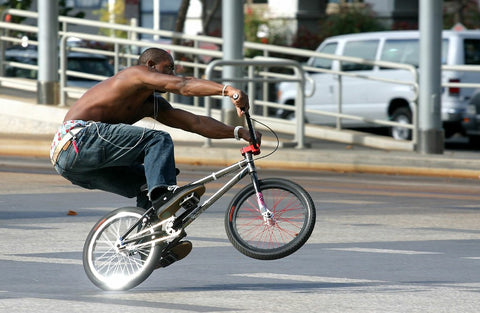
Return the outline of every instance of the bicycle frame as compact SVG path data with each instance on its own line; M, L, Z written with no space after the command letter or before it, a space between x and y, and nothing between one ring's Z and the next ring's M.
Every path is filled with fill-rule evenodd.
M177 238L185 228L189 225L202 213L210 207L235 185L249 173L257 198L259 209L266 223L270 225L274 224L273 215L271 211L266 207L261 193L257 174L253 156L260 154L260 150L249 114L245 111L245 116L252 140L252 144L241 149L241 153L244 157L244 159L191 183L193 185L207 184L232 173L238 172L217 191L200 205L191 210L183 212L179 217L171 217L155 224L148 228L137 233L131 238L124 240L130 232L140 225L152 212L153 208L149 209L119 240L118 248L126 247L126 244L133 243L135 247L138 247L150 244ZM148 238L152 236L151 230L161 227L167 234L153 240ZM142 239L147 239L146 242L138 243Z
M199 206L188 214L187 218L184 221L182 226L185 227L195 220L198 216L211 206L243 178L249 173L252 177L252 183L258 186L258 180L252 154L253 153L249 152L245 154L245 159L229 166L219 171L213 173L197 181L193 182L193 184L207 184L234 172L239 171L238 173L227 182L216 192ZM253 148L252 145L248 147Z

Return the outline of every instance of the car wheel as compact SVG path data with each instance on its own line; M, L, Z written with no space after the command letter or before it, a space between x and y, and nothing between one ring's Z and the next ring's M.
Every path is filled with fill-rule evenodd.
M479 148L480 146L480 136L478 135L471 135L467 138L469 139L469 144L474 148Z
M392 116L391 120L398 123L405 124L412 124L412 115L409 109L405 107L402 107L395 110ZM391 128L391 135L394 139L401 140L411 140L412 136L412 131L411 129L399 126L395 126Z

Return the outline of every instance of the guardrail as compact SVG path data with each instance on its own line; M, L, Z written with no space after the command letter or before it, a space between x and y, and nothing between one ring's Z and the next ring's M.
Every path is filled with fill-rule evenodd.
M287 79L289 81L297 83L297 95L296 100L298 104L295 108L296 116L296 129L294 139L297 148L301 149L305 147L304 139L305 135L304 110L304 98L305 76L302 66L298 62L290 60L283 60L276 59L272 60L236 60L232 61L222 60L218 60L214 61L208 65L205 75L208 80L216 80L213 76L213 70L218 66L225 66L247 67L248 76L244 78L222 78L222 81L248 83L248 94L252 107L251 109L254 118L256 110L255 106L260 105L268 108L268 101L256 101L256 92L255 83L273 83L287 80L286 78L270 78L263 74L263 77L255 74L255 68L259 67L268 68L274 67L293 68L294 72L294 76ZM210 116L211 112L210 97L207 97L205 104L206 115ZM205 143L206 147L211 145L211 140L207 138Z
M176 64L185 67L194 77L199 77L213 69L209 64L200 62L201 58L221 59L223 54L221 50L223 39L214 37L187 35L169 31L155 30L129 25L124 25L60 16L59 21L62 25L59 34L60 52L59 85L61 105L65 105L67 96L75 97L82 93L82 90L68 86L67 76L101 80L107 78L66 69L66 57L67 51L106 55L113 60L115 71L119 71L122 67L131 65L138 57L137 51L144 47L149 47L153 46L169 50L174 58ZM349 72L329 70L302 66L302 71L320 72L336 75L338 85L336 98L338 106L337 112L304 109L304 105L300 105L301 112L295 116L307 113L336 117L336 130L342 130L342 119L348 119L359 120L363 122L386 126L399 126L413 130L412 147L417 144L418 115L417 117L418 81L416 68L410 65L381 61L372 61L356 58L338 56L300 49L249 42L244 42L244 49L258 50L263 57L255 60L259 61L280 62L274 55L280 55L289 57L318 57L345 62L350 62L405 70L412 73L412 81L387 80L373 76L359 75ZM386 120L371 119L342 113L342 78L346 76L374 80L411 86L413 93L411 101L413 120L413 124L401 124ZM269 101L268 87L272 84L283 80L296 79L296 73L292 76L271 71L268 64L262 69L255 65L248 66L247 75L242 79L242 83L262 83L262 93L256 93L257 88L249 89L250 98L254 100L255 106L263 106L262 114L267 117L270 109L278 109L291 110L292 106ZM38 33L38 28L34 26L0 22L0 54L0 73L3 73L4 65L37 70L39 66L6 61L2 58L6 44L21 44L23 39L7 35L11 31L20 31L28 33ZM68 46L68 38L76 38L109 44L113 46L113 50L109 51L101 49ZM140 40L136 39L144 35L156 35L169 40L176 38L191 41L192 47ZM295 118L296 125L291 132L295 137L296 146L303 146L304 134L300 129L305 129L304 121L299 118ZM98 32L100 28L107 29L125 31L128 35L126 39L91 34L87 31ZM3 13L34 19L38 18L38 13L13 9L7 9ZM480 66L443 66L441 70L472 71L480 71ZM442 87L480 88L480 84L474 84L450 82L444 83ZM11 87L26 88L27 83L12 86L12 78L0 77L0 84ZM201 49L202 42L218 46L219 50ZM74 27L86 27L86 32L77 32L69 31ZM193 101L194 106L201 106L199 99L195 97ZM32 81L28 88L36 88L36 81ZM188 55L190 59L179 59L179 55ZM220 67L225 64L221 62L214 63L214 67ZM39 45L35 40L29 40L30 45ZM290 64L286 67L294 68L294 73L299 68ZM169 100L175 103L173 95L169 95ZM283 125L292 121L277 121ZM253 77L251 71L256 72L257 77Z

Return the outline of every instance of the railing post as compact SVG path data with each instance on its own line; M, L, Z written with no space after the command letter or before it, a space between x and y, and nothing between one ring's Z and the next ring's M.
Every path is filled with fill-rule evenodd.
M343 92L343 86L342 75L338 75L337 78L337 83L338 81L337 88L337 113L340 114L342 113ZM337 116L336 119L336 129L338 129L338 130L342 129L342 120L340 116Z
M301 66L297 67L294 67L295 76L299 78L299 83L297 85L297 90L295 104L296 127L295 140L297 143L296 148L301 149L305 147L304 139L305 135L305 101L304 103L305 95L304 97L305 89L305 74Z
M250 107L253 112L255 112L255 102L256 96L255 87L255 83L253 82L254 72L254 67L253 65L249 65L248 68L248 95L250 102Z
M60 65L59 70L60 68L59 81L60 103L61 107L66 105L66 93L65 89L66 83L67 58L66 43L68 36L69 35L64 35L61 37L60 44L60 53L59 57L60 61Z

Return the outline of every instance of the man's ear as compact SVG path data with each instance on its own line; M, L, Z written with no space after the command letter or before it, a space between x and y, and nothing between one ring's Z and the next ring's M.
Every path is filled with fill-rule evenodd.
M148 61L147 62L147 66L150 68L154 68L156 64L151 60L150 60Z

